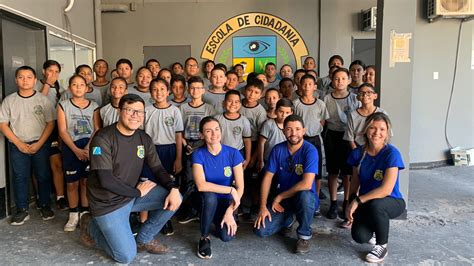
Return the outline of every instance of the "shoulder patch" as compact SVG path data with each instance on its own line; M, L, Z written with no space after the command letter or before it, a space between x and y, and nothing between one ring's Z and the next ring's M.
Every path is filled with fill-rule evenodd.
M99 155L103 154L101 152L101 147L95 146L96 147L92 147L92 155Z

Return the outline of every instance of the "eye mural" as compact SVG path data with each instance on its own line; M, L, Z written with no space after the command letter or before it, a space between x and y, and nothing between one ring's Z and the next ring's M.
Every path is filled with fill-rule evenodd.
M259 12L251 12L234 16L223 22L210 34L203 47L201 54L202 59L226 61L229 56L232 55L232 61L224 62L219 63L231 63L234 65L238 63L244 65L246 74L252 72L262 73L264 69L265 64L269 62L277 63L277 59L287 63L292 53L296 68L302 68L302 58L308 55L308 49L302 37L295 28L286 21L281 18L270 14ZM222 49L220 58L216 58L217 53L225 41L238 31L249 28L260 28L269 30L275 33L275 35L261 35L255 36L255 33L248 36L244 32L237 36L232 36L231 46ZM286 42L288 49L283 48ZM288 50L290 53L285 52Z
M277 56L277 40L276 36L247 36L243 37L233 37L232 41L233 59L233 65L237 64L241 64L245 66L245 72L248 73L252 72L263 73L265 68L265 66L268 62L272 62L276 64Z

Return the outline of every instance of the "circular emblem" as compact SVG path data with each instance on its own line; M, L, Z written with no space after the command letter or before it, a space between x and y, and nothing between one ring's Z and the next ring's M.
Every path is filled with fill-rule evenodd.
M382 170L376 170L374 174L374 177L373 177L375 180L380 181L383 179L383 174Z
M174 125L174 118L172 117L166 117L164 120L166 126L170 127Z
M242 132L242 128L238 126L237 126L235 127L234 127L232 132L233 132L234 135L240 135Z
M43 113L43 107L40 105L35 105L34 108L34 113L37 115L42 115Z
M227 167L224 167L224 176L226 177L230 177L232 175L232 171L230 167L229 166L225 166Z

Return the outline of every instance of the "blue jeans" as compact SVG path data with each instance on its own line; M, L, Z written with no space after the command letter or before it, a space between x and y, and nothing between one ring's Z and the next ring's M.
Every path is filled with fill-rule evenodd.
M267 218L265 221L265 229L261 225L260 229L256 229L255 232L259 237L264 237L272 235L278 232L282 229L291 225L294 220L293 215L295 215L299 225L297 229L298 238L309 240L312 236L311 224L313 219L313 215L315 210L315 196L313 192L309 190L305 191L301 191L297 193L291 198L285 199L281 204L286 210L282 213L274 213L271 208L271 203L267 207L270 213L272 219L271 223Z
M143 197L135 198L120 208L110 213L93 218L87 229L92 238L95 240L96 245L103 249L116 261L122 263L130 263L135 258L137 250L136 243L147 243L153 240L160 231L164 225L174 214L174 212L163 209L164 200L170 192L157 184L149 193ZM146 222L142 225L138 234L135 240L130 227L129 220L130 212L149 211L148 218Z
M202 202L202 209L200 221L200 226L201 236L205 237L209 236L210 227L213 222L216 230L216 234L222 241L227 242L235 238L234 236L230 236L227 232L228 230L226 225L221 229L221 223L225 213L231 202L231 200L227 198L218 198L218 194L210 192L201 192Z
M42 207L49 206L50 202L51 186L51 180L49 160L49 149L48 145L43 145L38 151L38 152L32 155L23 153L13 144L9 142L10 157L11 167L12 165L13 178L12 178L15 197L15 204L18 209L28 209L28 191L29 185L28 181L32 174L32 169L37 179L38 185L39 202ZM33 141L27 144L35 143Z

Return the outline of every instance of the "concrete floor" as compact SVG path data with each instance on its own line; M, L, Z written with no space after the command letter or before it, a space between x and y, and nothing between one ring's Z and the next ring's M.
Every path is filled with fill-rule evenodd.
M390 253L384 262L395 265L408 264L439 265L449 264L458 265L474 265L474 167L451 167L426 170L412 170L410 178L410 198L407 220L392 220L388 249ZM181 265L210 264L266 265L275 264L364 264L363 258L371 246L357 244L351 240L349 230L336 228L336 222L322 218L314 219L313 228L315 234L311 242L311 253L304 255L293 255L291 251L296 240L277 236L261 239L252 234L250 224L242 224L239 228L237 239L228 243L212 238L213 259L204 261L195 256L199 231L197 222L186 225L175 224L175 235L168 237L159 236L161 240L172 247L172 251L165 255L154 255L140 252L133 264L177 264ZM31 264L113 264L112 260L99 250L84 248L79 242L79 232L65 233L62 228L67 218L67 212L56 212L56 218L51 221L41 221L38 211L31 209L31 220L18 227L10 226L7 219L0 221L0 265ZM327 202L323 202L323 211L327 210Z

